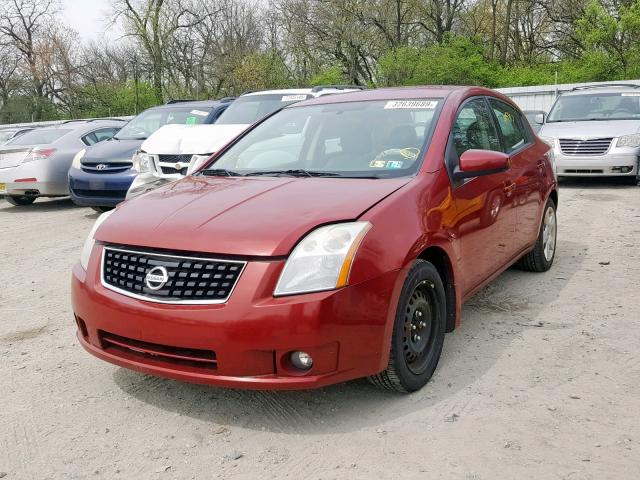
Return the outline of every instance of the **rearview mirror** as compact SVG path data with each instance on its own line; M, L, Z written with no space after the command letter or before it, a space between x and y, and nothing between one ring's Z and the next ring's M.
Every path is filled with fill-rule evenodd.
M545 115L544 113L540 113L535 115L534 122L539 125L545 124L544 123L545 119Z
M472 149L464 152L460 155L459 165L454 172L454 178L459 179L468 178L496 173L508 170L510 167L510 157L505 153L496 151Z
M293 122L289 122L289 123L282 124L279 129L279 133L282 135L290 135L300 133L301 129L299 125L297 123Z

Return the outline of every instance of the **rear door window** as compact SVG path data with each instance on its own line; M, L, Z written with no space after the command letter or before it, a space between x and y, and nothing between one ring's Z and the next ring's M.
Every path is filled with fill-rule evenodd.
M94 132L93 132L97 141L100 142L112 138L114 135L119 129L115 128L104 128L106 129L101 129Z
M524 126L524 120L522 114L516 109L502 101L490 97L489 101L496 119L505 144L504 149L505 153L511 153L525 145L529 142L529 137Z
M93 145L98 142L97 138L93 132L92 132L88 134L84 136L83 136L81 140L87 145L89 146Z

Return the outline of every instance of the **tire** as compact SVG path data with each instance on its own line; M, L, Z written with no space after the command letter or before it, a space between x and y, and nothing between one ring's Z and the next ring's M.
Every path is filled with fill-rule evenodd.
M446 326L446 298L443 282L436 268L429 261L417 260L410 269L400 296L394 324L388 365L384 371L368 378L369 382L380 388L404 393L416 391L423 387L433 375L442 352Z
M545 206L539 234L535 245L533 249L522 257L517 263L518 267L524 270L534 272L544 272L550 269L554 261L556 249L557 231L556 206L553 200L549 198Z
M97 212L102 213L104 213L113 209L114 207L95 206L91 206L90 208Z
M5 198L7 202L15 206L24 206L32 204L35 201L36 197L34 196L6 196Z

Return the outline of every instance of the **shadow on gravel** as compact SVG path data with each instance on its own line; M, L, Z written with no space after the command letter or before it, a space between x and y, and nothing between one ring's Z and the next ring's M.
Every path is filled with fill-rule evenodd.
M362 379L317 390L290 392L243 391L195 385L154 377L123 369L116 370L113 375L115 383L125 392L139 400L158 408L211 423L212 428L222 425L274 432L309 435L344 432L376 427L394 428L387 423L406 415L414 415L415 422L427 428L437 422L452 421L464 416L470 401L468 394L456 395L487 373L515 339L528 329L546 329L549 334L568 325L548 322L541 314L545 307L556 301L574 274L578 271L585 256L584 245L574 242L559 243L557 261L551 271L539 274L510 269L468 302L463 311L462 326L446 337L443 355L435 375L425 388L409 396L378 390ZM524 366L522 376L530 374Z
M68 209L83 208L74 204L69 197L61 197L63 198L47 199L37 199L32 205L16 206L11 205L3 199L1 200L3 208L0 209L0 213L5 214L22 214L37 213L53 211L59 211Z
M564 188L571 189L600 189L604 188L609 189L625 189L638 188L635 178L625 177L622 178L618 177L587 178L579 177L565 177L560 179L559 180L560 193Z

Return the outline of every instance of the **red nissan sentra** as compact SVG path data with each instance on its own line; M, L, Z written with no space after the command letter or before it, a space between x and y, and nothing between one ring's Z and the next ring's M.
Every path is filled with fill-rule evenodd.
M522 113L508 98L488 89L469 87L415 87L347 93L294 104L266 118L222 150L194 175L124 203L97 219L73 273L73 303L80 344L93 355L126 368L186 381L239 388L272 389L313 388L366 376L376 385L403 392L419 390L431 377L440 357L445 333L459 325L462 303L513 263L536 273L550 269L555 255L557 188L550 148L535 136Z

